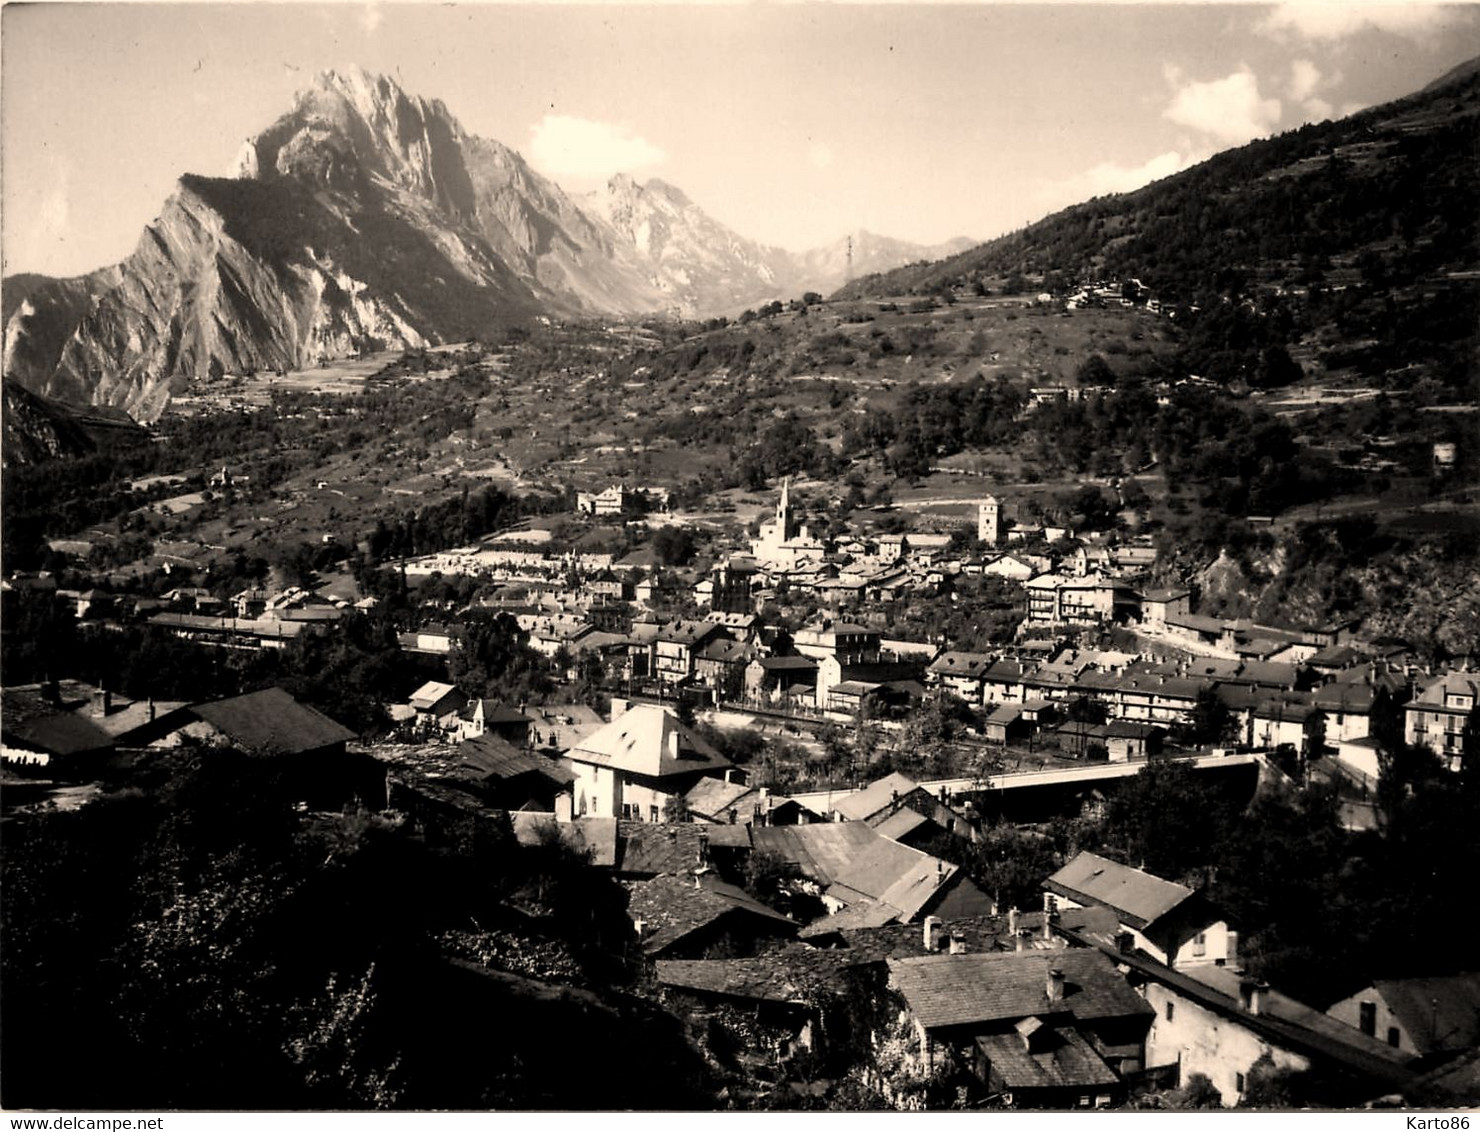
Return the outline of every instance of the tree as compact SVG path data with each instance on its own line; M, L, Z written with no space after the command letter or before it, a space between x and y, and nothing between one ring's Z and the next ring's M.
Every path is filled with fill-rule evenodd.
M1174 880L1194 869L1213 863L1221 830L1231 818L1231 805L1219 792L1200 781L1197 772L1188 764L1170 759L1149 762L1137 775L1127 781L1110 802L1106 825L1111 844L1118 848L1128 862L1161 877Z
M674 566L687 564L693 557L695 550L694 536L687 528L670 525L666 525L655 532L653 538L653 551L662 565Z
M1255 384L1261 388L1282 388L1300 380L1305 376L1301 366L1293 360L1287 349L1282 345L1271 345L1263 350L1255 377Z
M1115 372L1100 354L1092 354L1076 369L1076 379L1080 385L1094 387L1113 387L1117 381Z

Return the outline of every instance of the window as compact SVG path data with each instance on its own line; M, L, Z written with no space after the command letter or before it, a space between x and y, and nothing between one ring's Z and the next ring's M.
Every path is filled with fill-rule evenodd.
M1200 932L1194 937L1193 946L1193 955L1198 958L1206 955L1206 933Z
M656 805L650 805L649 810L649 820L655 823L659 821L660 817L659 807Z
M1359 1006L1359 1028L1362 1033L1370 1037L1375 1036L1376 1028L1376 1003L1367 1001L1362 1001Z
M1175 1003L1169 1001L1166 1005L1166 1020L1171 1023L1174 1019L1175 1013Z
M1241 1094L1245 1091L1246 1083L1245 1075L1242 1073L1236 1073L1235 1080L1236 1092Z
M1397 1048L1400 1046L1401 1036L1399 1028L1395 1026L1390 1026L1387 1031L1387 1043L1392 1047Z

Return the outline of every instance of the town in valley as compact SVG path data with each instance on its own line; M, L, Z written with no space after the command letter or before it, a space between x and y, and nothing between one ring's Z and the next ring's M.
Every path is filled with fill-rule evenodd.
M910 1111L1444 1110L1480 1105L1480 960L1453 922L1480 869L1480 210L1472 163L1480 127L1480 69L1473 60L1385 102L1250 142L1131 192L1097 196L993 241L910 246L857 232L828 254L793 255L736 237L670 184L618 178L589 196L566 192L387 73L326 71L217 178L187 175L127 260L76 279L5 276L1 1089L7 1109Z

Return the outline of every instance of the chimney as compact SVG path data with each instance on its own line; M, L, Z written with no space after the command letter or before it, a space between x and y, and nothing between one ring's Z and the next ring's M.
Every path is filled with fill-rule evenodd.
M1232 967L1237 965L1238 959L1238 932L1233 930L1228 930L1226 935L1227 941L1226 945L1227 949L1226 965Z
M1030 933L1025 930L1018 930L1014 932L1015 944L1015 951L1020 952L1027 950L1027 943Z
M705 832L701 831L698 836L697 843L697 851L698 861L700 865L707 865L709 862L709 835Z
M1115 940L1117 951L1122 954L1127 954L1133 950L1134 938L1131 932L1124 931L1116 933Z
M939 928L940 922L938 917L932 915L925 917L923 924L923 944L926 952L933 952L937 951L936 934Z
M1265 1012L1269 987L1265 982L1246 979L1239 982L1239 996L1240 1006L1252 1014L1258 1015Z
M1041 933L1044 941L1051 941L1053 938L1053 924L1057 918L1057 913L1053 911L1045 911L1043 915Z
M1057 1003L1064 1000L1065 979L1062 970L1055 967L1048 970L1045 990L1047 999L1051 1003Z
M59 707L61 702L60 688L59 681L55 679L48 679L45 683L43 689L43 697L45 702L54 707Z
M967 949L966 941L961 937L954 934L949 937L949 954L956 955L966 953Z
M1249 1009L1251 1014L1260 1015L1265 1013L1268 1003L1269 985L1262 981L1254 983L1250 993Z
M1008 912L1008 929L1011 934L1017 934L1019 928L1020 914L1019 909L1015 906L1011 906Z
M153 722L156 717L156 706L151 695L147 701L147 718L149 722Z

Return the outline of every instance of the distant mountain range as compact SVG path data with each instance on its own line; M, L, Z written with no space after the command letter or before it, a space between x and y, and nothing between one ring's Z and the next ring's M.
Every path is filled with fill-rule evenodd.
M747 240L713 219L671 184L614 176L603 190L575 198L538 173L507 145L468 135L443 104L408 94L389 78L356 71L322 73L285 116L243 146L228 179L186 175L124 263L70 280L18 275L4 281L5 373L35 391L62 400L118 406L146 421L161 413L172 390L223 374L301 367L367 349L413 346L489 334L536 315L732 314L775 298L834 289L848 278L847 240L800 255ZM860 232L853 237L853 269L872 271L957 252L970 242L925 248Z

